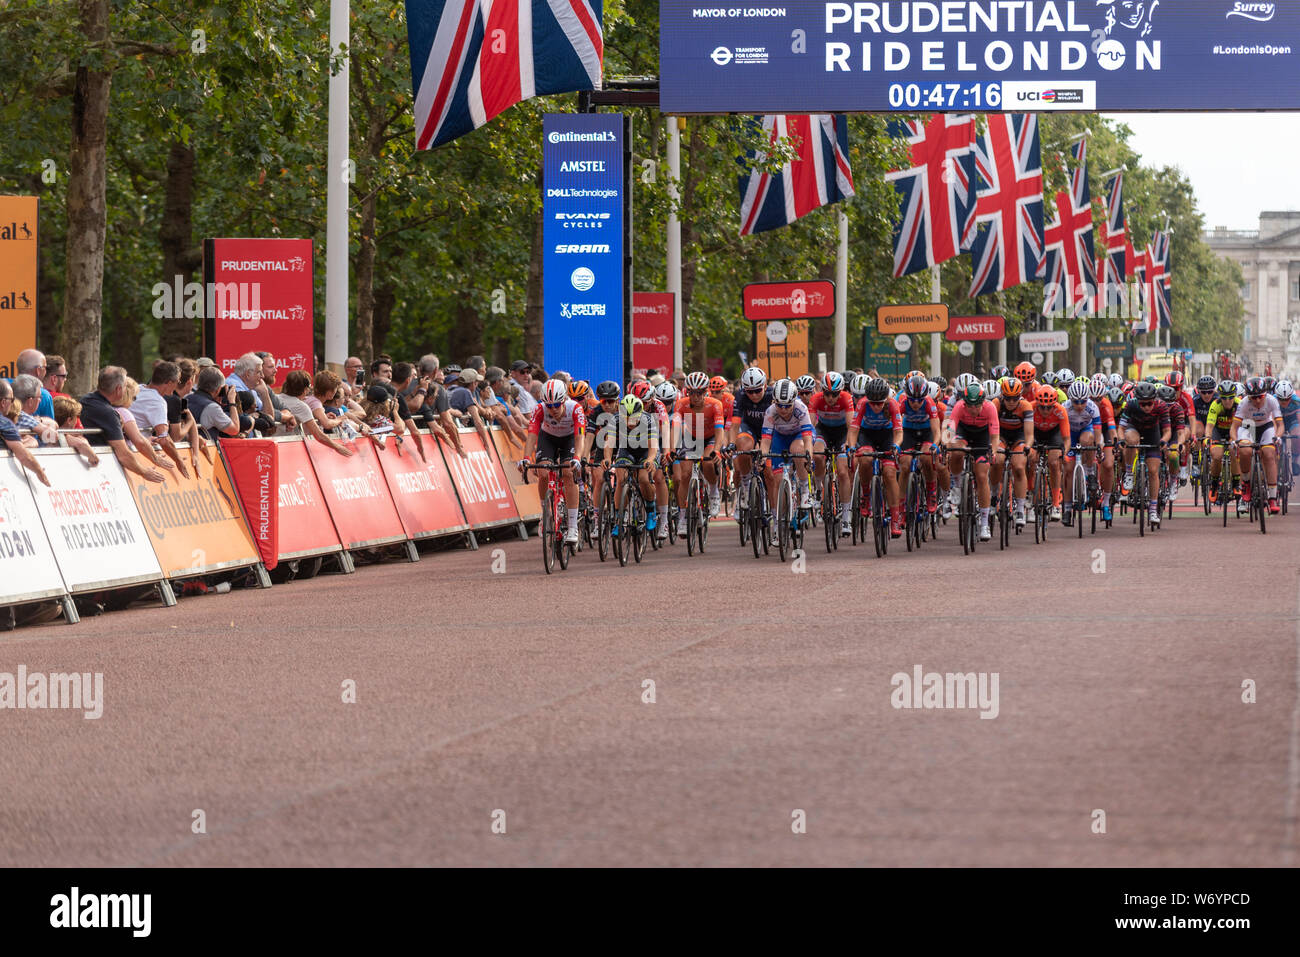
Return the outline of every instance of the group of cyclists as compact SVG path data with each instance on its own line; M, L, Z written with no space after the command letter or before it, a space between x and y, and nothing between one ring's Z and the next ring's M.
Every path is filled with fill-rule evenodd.
M725 378L693 371L680 391L670 379L659 384L602 382L593 390L586 381L551 378L530 424L524 461L562 465L567 522L563 541L574 546L579 539L580 482L594 492L599 515L606 469L616 468L616 495L632 474L646 502L646 528L661 542L670 535L670 493L676 497L678 536L687 532L687 487L697 462L707 488L708 518L719 516L724 488L743 504L757 475L772 502L786 466L794 469L800 509L812 509L830 468L838 491L840 536L851 535L853 470L866 481L877 468L882 479L888 534L895 539L904 533L899 477L912 475L914 458L925 486L925 510L948 519L958 505L957 482L971 456L980 542L991 539L990 514L1009 468L1010 514L1018 531L1026 525L1035 473L1046 472L1050 495L1039 496L1051 522L1073 524L1077 461L1108 525L1115 505L1132 493L1138 456L1142 457L1150 488L1159 488L1162 464L1181 486L1208 467L1210 500L1232 493L1247 508L1254 495L1266 495L1268 512L1278 513L1278 468L1300 475L1300 402L1290 381L1254 376L1241 383L1202 375L1190 392L1178 372L1134 382L1114 373L1076 377L1070 369L1041 373L1030 361L1014 367L997 367L986 381L966 372L951 382L913 370L895 385L882 378L833 372L771 382L760 367L745 368L734 393ZM1260 455L1267 488L1250 487L1254 455ZM1151 496L1147 521L1159 527L1161 505Z

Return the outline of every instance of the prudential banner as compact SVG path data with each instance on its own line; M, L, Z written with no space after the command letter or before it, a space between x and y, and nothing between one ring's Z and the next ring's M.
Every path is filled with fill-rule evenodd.
M623 115L608 114L549 114L544 116L543 175L544 257L544 365L549 372L563 370L594 385L607 378L622 383L624 339L623 208Z
M893 0L878 2L831 2L804 0L738 7L712 6L705 0L660 0L661 110L666 113L953 112L1300 110L1300 2L1225 0Z

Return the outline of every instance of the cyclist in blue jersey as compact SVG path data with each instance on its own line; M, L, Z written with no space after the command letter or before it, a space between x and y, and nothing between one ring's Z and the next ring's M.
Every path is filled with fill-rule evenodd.
M772 402L772 391L768 386L766 374L761 368L752 367L745 370L740 379L741 391L734 404L731 421L736 450L749 452L758 446L762 438L764 418ZM751 480L752 458L746 455L735 457L735 466L739 479L739 501L744 502L748 500L749 484ZM741 520L738 508L737 521Z

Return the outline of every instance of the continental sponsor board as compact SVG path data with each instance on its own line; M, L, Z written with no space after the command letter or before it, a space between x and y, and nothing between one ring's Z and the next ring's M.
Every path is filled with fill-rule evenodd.
M259 560L258 549L243 518L233 487L215 450L209 447L197 456L197 471L187 448L182 446L182 460L186 463L188 476L181 476L178 471L167 471L165 483L150 483L132 472L129 477L131 490L147 533L164 572L169 578L191 576L214 570L255 564ZM142 465L151 464L142 456L137 456Z
M0 453L0 605L63 595L66 591L23 467L6 451Z
M99 464L91 469L75 453L55 451L42 456L41 463L52 486L30 483L48 538L68 591L78 592L162 579L163 574L120 462L111 455L100 456Z
M948 305L941 303L882 305L877 308L877 331L882 334L892 336L902 333L914 334L927 333L944 333L948 330L950 318Z
M16 359L20 351L36 346L36 316L38 253L38 201L36 197L22 196L0 196L0 376L13 379L16 369Z

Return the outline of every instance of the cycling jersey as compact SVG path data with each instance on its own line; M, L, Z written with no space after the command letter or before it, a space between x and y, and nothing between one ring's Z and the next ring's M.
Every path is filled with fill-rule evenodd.
M1102 428L1106 432L1111 432L1115 430L1116 426L1116 417L1112 406L1109 399L1105 397L1094 400L1099 410Z
M1063 407L1058 404L1053 404L1049 406L1037 405L1034 412L1035 444L1054 444L1061 447L1069 432L1069 416Z
M1161 433L1171 426L1170 407L1163 401L1156 399L1150 411L1142 411L1141 404L1136 400L1132 400L1126 403L1121 419L1121 425L1132 428L1140 433L1156 430Z
M1204 425L1206 424L1208 412L1215 399L1205 400L1198 392L1193 398L1193 413L1195 420Z
M990 437L999 435L999 417L993 403L986 400L973 407L962 400L954 406L950 419L953 427L959 431L973 430L982 432L986 429Z
M1179 391L1177 397L1183 413L1184 427L1189 427L1195 415L1195 404L1190 394L1185 391Z
M833 399L829 399L823 391L816 392L807 405L810 415L814 417L817 426L843 427L847 424L848 416L854 412L853 399L847 391L841 390Z
M773 403L766 411L762 427L762 436L780 436L789 437L799 434L813 434L813 425L807 407L801 402L796 400L793 406L793 410L788 418L782 418L777 413L777 408Z
M1186 428L1188 424L1187 414L1183 406L1180 402L1169 403L1171 433L1171 437L1176 437L1179 430Z
M898 405L903 426L906 429L930 432L931 422L939 420L939 412L935 402L926 396L917 406L911 398L905 399Z
M757 438L762 435L764 417L772 401L772 390L769 386L758 400L751 399L749 395L742 392L735 402L732 414L732 423L737 424L745 431Z
M722 404L724 416L723 421L725 426L731 422L733 415L735 400L735 396L729 391L723 391L719 393L710 393L710 396Z
M626 412L620 410L616 418L616 424L618 439L618 457L628 456L630 452L643 454L630 456L639 461L652 442L659 447L659 429L657 416L651 413L644 412L639 415L637 425L629 428Z
M1234 418L1240 418L1243 422L1248 421L1253 422L1257 428L1266 428L1274 423L1277 418L1281 418L1281 410L1277 399L1271 395L1264 395L1261 402L1257 405L1251 397L1241 401L1237 404Z
M572 436L585 430L586 424L586 416L580 404L571 399L565 401L561 414L557 417L552 417L544 404L538 404L529 427L530 432L535 435L543 433L553 436Z
M681 396L674 407L674 417L683 425L683 436L698 437L707 442L714 439L715 431L723 428L725 424L722 404L718 400L704 396L702 409L691 408L691 400L689 396Z
M999 400L996 404L1001 433L1022 435L1026 422L1032 422L1034 418L1034 411L1033 406L1029 401L1022 399L1009 406L1003 400Z
M588 419L588 431L595 432L595 437L592 447L592 457L596 457L605 449L607 442L617 447L619 439L618 427L620 411L607 412L598 406L594 413Z
M1300 418L1300 397L1293 394L1286 403L1282 403L1279 399L1279 406L1284 422L1285 428L1289 430L1295 427Z
M894 400L887 400L882 406L880 410L873 409L867 399L863 398L858 404L853 423L859 430L874 431L887 430L894 431L902 428L900 409Z
M1206 425L1207 430L1213 429L1225 434L1235 416L1238 403L1234 401L1231 405L1226 405L1220 400L1215 400L1210 406L1207 412Z
M1082 405L1077 405L1071 401L1067 408L1067 415L1071 426L1072 439L1076 438L1084 431L1091 430L1099 432L1101 426L1100 411L1097 405L1090 398Z

